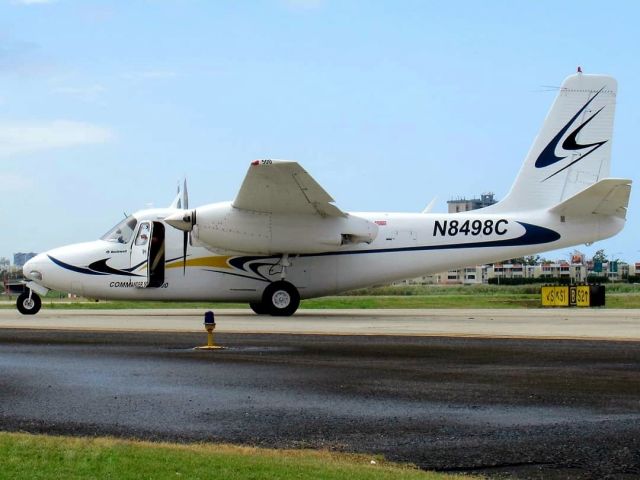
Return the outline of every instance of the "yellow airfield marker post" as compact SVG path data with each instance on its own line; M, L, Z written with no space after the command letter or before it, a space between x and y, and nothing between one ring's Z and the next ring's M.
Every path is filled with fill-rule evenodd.
M204 325L207 332L207 345L203 346L195 347L196 349L203 350L213 350L224 349L225 347L215 345L214 332L216 324L215 322L214 313L211 311L206 311L204 317Z

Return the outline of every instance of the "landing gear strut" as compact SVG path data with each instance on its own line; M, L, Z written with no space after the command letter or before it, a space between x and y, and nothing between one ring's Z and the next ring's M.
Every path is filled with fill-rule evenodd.
M18 297L16 305L19 312L24 315L34 315L40 310L41 306L41 300L38 294L29 289L28 292L24 292Z
M289 254L283 254L280 260L279 264L281 265L282 269L280 275L280 280L284 281L286 278L286 268L290 266L291 266L291 262L289 260Z

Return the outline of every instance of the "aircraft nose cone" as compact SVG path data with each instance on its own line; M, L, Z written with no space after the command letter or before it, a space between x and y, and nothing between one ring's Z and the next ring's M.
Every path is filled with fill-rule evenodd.
M26 262L23 266L23 273L24 277L30 280L37 282L43 280L43 271L46 267L46 264L50 262L45 254L39 254L34 257Z
M170 225L177 229L184 231L191 231L195 222L195 210L188 211L187 210L170 215L165 218L165 222Z

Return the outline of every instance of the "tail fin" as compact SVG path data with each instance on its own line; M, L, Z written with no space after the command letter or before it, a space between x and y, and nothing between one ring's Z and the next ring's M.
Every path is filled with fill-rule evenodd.
M609 76L577 73L566 78L544 122L507 197L490 209L498 211L538 209L551 207L558 204L602 179L609 176L612 134L617 86L615 79Z

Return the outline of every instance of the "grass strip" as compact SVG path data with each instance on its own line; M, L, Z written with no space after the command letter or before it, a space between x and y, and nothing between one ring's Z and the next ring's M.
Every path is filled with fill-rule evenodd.
M266 479L341 479L350 480L371 479L468 480L472 478L468 476L447 475L421 471L413 466L391 463L380 457L309 450L276 450L216 444L181 444L157 443L106 438L81 438L0 432L0 479L48 479L52 478L79 479L174 479L178 478L193 479L255 480Z
M529 294L505 294L503 295L442 295L380 296L356 296L352 295L324 297L315 299L302 300L300 309L444 309L468 308L485 309L541 308L540 296ZM79 310L134 309L210 309L249 308L247 303L189 302L167 301L102 301L98 302L82 301L54 300L44 299L42 306L46 310L65 309ZM606 294L606 308L640 309L640 294ZM0 309L16 309L13 302L0 303Z
M379 309L392 308L396 309L409 308L413 309L460 308L541 308L540 293L540 285L503 286L493 285L453 285L449 286L435 285L399 285L356 290L339 295L301 301L301 309ZM79 310L122 309L185 308L207 309L248 308L246 303L155 301L104 301L74 300L64 297L58 292L53 292L42 300L44 309L75 309ZM606 308L640 308L640 284L606 284ZM0 305L0 309L15 309L15 301L2 301Z

